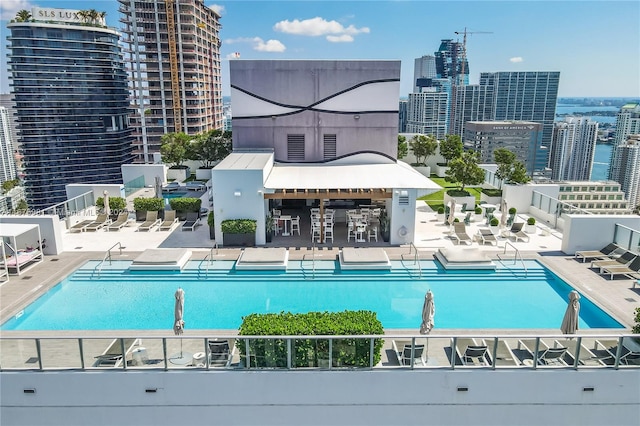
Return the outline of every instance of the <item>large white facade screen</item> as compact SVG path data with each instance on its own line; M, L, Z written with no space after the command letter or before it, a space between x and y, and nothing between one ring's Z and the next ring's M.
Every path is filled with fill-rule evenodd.
M275 101L260 98L235 87L230 88L233 101L233 118L256 118L291 114L310 110L331 113L352 113L356 114L382 112L398 112L399 81L389 81L365 83L332 96L325 100L316 104L308 105L282 105Z

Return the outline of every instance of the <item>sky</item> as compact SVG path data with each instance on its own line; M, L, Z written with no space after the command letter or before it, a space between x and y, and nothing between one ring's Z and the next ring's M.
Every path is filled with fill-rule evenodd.
M640 97L640 1L430 1L204 1L221 14L223 96L229 95L229 59L239 54L240 59L394 59L402 62L400 97L405 97L413 89L413 59L436 52L442 39L462 40L461 32L467 31L467 52L471 83L477 83L481 72L510 71L560 71L559 97ZM6 24L21 9L30 10L32 6L74 9L92 8L107 12L107 25L120 29L117 0L67 1L39 0L0 0L1 37L0 58L0 93L9 93L6 62L6 38L9 34Z

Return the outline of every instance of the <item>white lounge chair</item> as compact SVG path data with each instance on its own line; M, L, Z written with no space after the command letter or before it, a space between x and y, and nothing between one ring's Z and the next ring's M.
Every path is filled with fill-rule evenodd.
M135 345L139 344L139 339L131 338L126 338L124 339L114 339L106 350L101 354L95 357L96 360L93 366L96 367L120 367L123 361L132 350ZM123 345L124 347L124 355L123 352Z
M464 242L467 244L471 244L473 239L469 236L466 231L466 225L461 222L454 222L453 227L454 225L454 233L452 237L457 240L458 244Z
M482 344L471 338L456 338L455 349L457 356L465 366L485 366L489 365L488 354L487 355L488 348L486 345Z
M156 211L147 211L146 218L146 220L136 229L139 231L149 231L154 227L159 225L161 221L158 217L158 212Z
M498 242L495 236L491 231L490 229L482 228L481 227L478 231L477 237L482 244L485 245L488 241L488 243L493 244L497 246Z
M96 220L89 224L84 228L84 231L96 231L110 224L111 222L108 215L106 214L101 214L97 216Z
M496 345L495 339L483 339L482 343L487 347L487 354L492 365L501 366L516 366L520 365L518 358L514 354L505 340L499 338Z
M107 227L107 231L118 231L128 223L129 217L128 219L129 213L125 212L119 214L116 221L112 223Z
M612 258L617 257L616 253L623 251L623 249L614 243L611 243L599 250L581 251L577 251L574 256L577 260L581 258L583 263L588 259L608 259Z
M160 231L169 230L173 227L174 224L178 222L178 217L177 219L175 210L167 210L169 211L165 211L164 219L160 225L159 228Z
M532 359L536 359L538 365L549 366L568 366L567 362L564 360L567 355L567 347L551 347L540 338L537 354L537 358L535 351L535 339L530 339L528 340L519 340L518 343L519 348L523 348L531 354Z

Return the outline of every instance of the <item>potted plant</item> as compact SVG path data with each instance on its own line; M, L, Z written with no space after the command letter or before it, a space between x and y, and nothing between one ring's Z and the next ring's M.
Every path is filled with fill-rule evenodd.
M382 209L380 213L379 219L380 223L380 228L381 236L384 242L389 242L390 236L390 220L386 211L386 209Z
M134 199L134 209L136 212L136 221L143 221L146 219L146 215L147 211L158 211L160 216L164 210L164 200L159 198L149 198L139 197Z
M179 197L168 200L171 208L171 209L176 211L177 215L180 220L185 220L187 213L192 212L199 212L201 207L201 198L185 197Z
M272 215L268 214L266 217L265 221L266 241L268 243L272 242L272 240L275 228L275 221Z
M116 220L119 213L126 211L126 200L123 198L114 196L115 197L109 197L110 219ZM102 209L104 208L104 197L100 197L96 199L96 206Z
M476 207L474 211L475 215L475 221L478 222L482 220L483 216L482 212L482 208L478 207Z
M490 221L489 227L491 231L494 235L499 235L499 223L500 223L498 219L494 217L492 217Z
M207 219L207 223L209 227L210 238L211 240L215 240L215 228L214 213L212 209L208 214Z
M445 211L444 206L443 208L442 206L438 208L437 213L437 220L438 222L442 222L444 221Z
M529 217L525 225L524 229L525 233L531 234L535 234L536 232L536 219L532 217Z
M255 246L255 233L257 226L257 221L249 219L231 219L222 221L221 226L223 234L223 246Z
M512 208L509 208L508 213L511 215L515 215L517 211L518 210L514 207L510 207Z

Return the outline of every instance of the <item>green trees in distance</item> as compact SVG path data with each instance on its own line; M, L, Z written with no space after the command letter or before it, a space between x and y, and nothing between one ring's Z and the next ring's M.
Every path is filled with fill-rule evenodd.
M450 161L461 156L463 152L463 144L459 135L446 135L444 140L440 142L440 154L445 158L447 166Z
M405 157L408 153L408 148L406 140L406 137L402 135L398 135L397 157L397 159L401 159Z
M81 10L77 12L78 17L86 24L90 24L97 25L99 24L98 20L102 18L103 20L106 16L106 12L99 12L95 9L91 9L89 10Z
M438 146L438 142L433 135L414 135L410 141L409 144L412 152L416 158L416 162L412 165L424 166L426 165L425 160L430 156L435 155Z
M505 181L510 184L519 184L528 182L532 179L527 174L526 168L522 162L517 160L517 156L506 148L499 148L494 151L494 160L498 166L496 173L496 176L500 179Z
M194 142L190 146L190 152L187 152L189 159L200 161L203 168L212 168L214 162L222 160L232 152L232 136L231 131L211 130L206 132L196 135Z
M16 22L25 22L29 21L32 17L31 13L27 10L22 10L18 11L15 18Z
M167 133L161 137L161 144L160 151L164 161L171 165L172 168L183 168L183 161L188 160L191 140L190 136L182 132L179 133Z
M446 173L445 181L452 183L458 183L460 186L460 191L464 191L465 185L478 185L484 182L485 171L480 167L478 166L479 156L478 152L468 151L463 153L458 157L452 159L449 163L449 167Z

